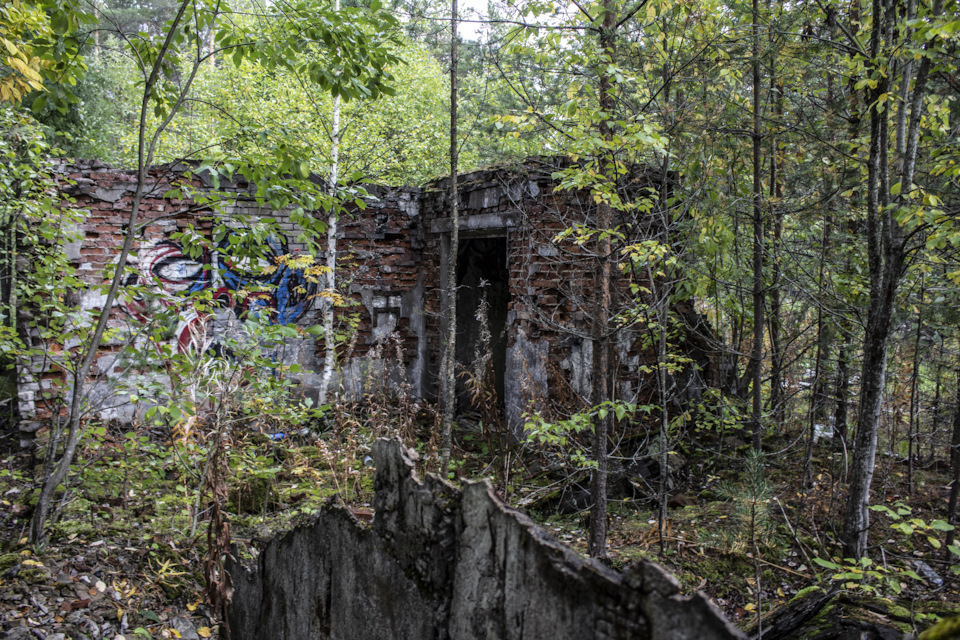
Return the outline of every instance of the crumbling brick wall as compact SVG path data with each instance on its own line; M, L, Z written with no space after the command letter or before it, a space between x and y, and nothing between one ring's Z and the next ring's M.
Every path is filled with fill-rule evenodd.
M518 167L495 168L462 175L459 181L461 205L460 242L474 238L503 238L507 249L509 300L506 321L506 353L503 391L507 424L518 434L525 411L542 410L552 419L583 408L591 402L592 322L595 301L597 260L589 245L580 246L571 238L557 240L559 234L577 225L589 224L597 209L588 194L558 190L553 174L564 166L563 160L532 161ZM428 315L439 317L430 349L431 371L439 370L440 345L445 334L445 319L441 312L446 303L446 244L449 226L448 180L440 180L426 188L423 200L423 217L426 230L426 254L442 258L436 270L441 278L425 290ZM617 397L634 403L650 400L649 367L656 360L651 341L637 323L628 323L612 338ZM648 286L645 274L614 270L614 310L643 307L644 298L633 293L629 285ZM658 236L643 213L625 213L615 222L625 235L621 245ZM647 186L656 186L662 179L654 171L638 176L628 188L636 198L645 194ZM470 324L458 332L458 342L469 338ZM470 362L468 353L460 362Z
M421 483L414 471L415 453L404 449L398 440L379 440L375 445L375 515L371 529L360 524L345 507L334 504L321 510L314 520L270 541L249 568L232 559L227 568L234 590L227 617L234 640L378 639L411 638L588 640L592 639L729 640L744 638L702 594L681 595L677 581L657 565L641 560L620 573L579 555L556 541L524 515L503 505L486 482L469 484L461 491L432 475Z
M248 310L267 310L276 321L312 323L315 285L282 265L270 276L257 276L229 256L229 236L196 256L188 255L177 235L191 229L208 237L214 222L210 210L186 199L164 195L184 183L183 171L189 167L175 165L151 167L139 210L136 237L119 297L110 313L109 331L90 372L87 406L102 418L127 420L132 416L133 406L124 399L138 389L121 387L121 383L136 384L131 375L137 370L128 348L157 349L146 341L144 329L160 311L171 311L166 341L175 349L183 349L198 341L206 348L217 348L217 336L227 332L225 324L236 320ZM97 162L61 166L63 205L81 211L76 240L63 248L77 275L90 285L86 290L75 292L77 308L89 319L101 310L125 236L136 186L136 172L115 169ZM49 345L44 355L36 357L18 372L22 433L35 431L56 405L44 400L65 394L59 362L74 344ZM306 251L306 245L297 241L298 230L283 212L272 212L258 205L245 185L233 185L235 197L223 208L222 215L238 224L236 233L243 233L242 222L269 215L277 218L284 237L273 239L263 247L262 261L271 262L275 256ZM291 341L282 354L287 364L295 362L310 369L315 363L312 341ZM219 309L216 313L199 312L179 294L200 291L208 291ZM266 290L243 299L235 294L250 284ZM132 285L154 285L149 295L130 295ZM200 178L191 178L192 187L209 188ZM37 334L32 335L35 344L40 344Z
M463 296L468 310L461 313L458 355L462 368L468 368L479 345L470 305L478 305L478 282L490 274L502 280L496 304L495 367L507 424L519 435L524 410L550 408L556 413L577 411L590 401L595 256L571 240L556 241L557 234L594 216L592 200L584 194L557 190L553 174L563 163L552 159L467 173L459 179L461 250L475 251L464 265L457 296ZM359 395L371 370L384 371L416 397L435 398L446 333L446 271L450 224L447 180L441 179L422 188L370 186L365 208L351 205L340 221L340 291L353 302L338 313L342 323L355 316L356 332L341 352L340 382L347 393ZM208 288L230 313L216 313L213 320L227 322L251 304L274 308L275 319L309 325L319 321L316 285L290 277L304 286L296 293L239 302L232 293L252 279L213 249L199 258L186 257L174 235L191 227L208 235L212 224L209 212L189 201L162 197L181 176L182 167L153 167L142 206L130 282L160 282L161 304L176 307L178 292ZM61 167L62 173L77 184L64 190L85 213L81 240L65 250L91 288L82 294L81 304L88 312L99 308L104 298L95 287L103 282L121 247L136 178L134 173L91 163ZM116 384L128 365L118 356L126 336L144 324L155 300L122 300L112 312L111 324L128 330L104 345L94 371L93 400L104 417L128 417L131 408L115 400ZM615 363L618 397L633 401L645 400L644 366L654 359L638 329L627 327L616 335ZM247 184L234 184L236 199L225 207L225 216L274 217L285 236L264 249L267 262L282 252L307 250L297 239L300 232L284 213L258 207ZM301 382L306 390L317 388L323 354L323 341L302 339L288 344L282 360L302 366ZM38 363L21 377L21 415L37 415L36 396L57 377L48 364ZM171 339L182 349L190 345L192 325L210 320L183 307ZM627 273L615 287L621 308L643 301L630 293ZM616 221L638 237L652 233L640 216ZM643 175L637 184L656 183L657 175ZM207 189L202 176L192 179L195 187ZM504 265L484 264L495 259Z

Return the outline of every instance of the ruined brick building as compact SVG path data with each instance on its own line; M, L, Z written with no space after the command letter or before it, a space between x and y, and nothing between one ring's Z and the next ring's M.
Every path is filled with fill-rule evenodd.
M524 410L581 406L589 400L595 258L572 240L556 241L558 232L589 220L594 204L585 194L558 190L552 176L562 161L538 160L518 166L487 169L462 175L458 268L458 364L468 371L479 348L492 354L495 385L509 426L518 429ZM339 382L347 393L360 393L365 374L378 358L393 358L391 371L416 397L435 398L445 330L446 273L450 228L447 180L439 180L423 188L371 186L365 209L353 211L341 221L341 291L356 301L359 323L353 342L344 349ZM143 202L140 227L128 282L150 282L172 296L185 291L211 290L223 309L235 313L269 305L280 321L312 325L320 322L315 285L284 266L266 278L250 273L211 250L191 258L171 235L198 221L190 203L162 197L179 175L168 166L151 170L151 189ZM90 163L60 167L61 175L74 183L63 188L83 213L80 240L65 249L85 281L99 284L120 250L135 183L135 173ZM616 334L616 395L630 401L650 392L643 366L653 357L644 323L628 324ZM91 403L104 418L129 416L131 409L117 391L116 381L126 374L119 355L125 344L122 331L104 346L95 366ZM243 184L234 186L238 198L223 213L275 217L288 237L272 240L264 249L266 262L283 253L306 250L294 225L281 213L260 208ZM43 411L39 401L57 376L41 358L19 372L20 413L27 426ZM322 365L322 340L302 338L289 341L282 359L303 366L302 385L307 394L317 386ZM135 328L153 312L147 301L129 297L112 310L114 327ZM169 340L181 348L190 342L190 329L200 320L191 309L182 309ZM641 213L615 221L631 240L656 236ZM636 197L662 189L664 177L648 171L625 186ZM627 270L619 272L619 308L643 303L626 286L635 276ZM269 285L271 293L237 300L234 293L252 282ZM91 291L81 297L86 309L99 309L103 296ZM486 345L479 344L481 298L490 337ZM461 382L461 405L470 404Z

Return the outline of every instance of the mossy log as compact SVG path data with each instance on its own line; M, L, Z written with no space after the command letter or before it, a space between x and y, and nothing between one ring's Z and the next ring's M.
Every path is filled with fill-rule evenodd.
M933 611L929 604L919 609L911 610L890 600L834 590L829 592L817 586L801 593L787 604L766 615L763 620L762 640L903 640L914 637L916 632L932 625L937 619L937 615L951 615L949 611ZM759 629L755 626L746 632L751 639L759 638Z

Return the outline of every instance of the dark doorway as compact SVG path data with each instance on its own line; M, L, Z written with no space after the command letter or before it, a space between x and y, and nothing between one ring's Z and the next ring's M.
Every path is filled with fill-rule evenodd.
M458 404L461 411L480 408L474 406L468 386L468 377L460 372L476 373L478 356L489 351L492 358L494 384L501 410L504 402L504 374L506 359L506 322L509 298L507 259L507 243L505 237L462 239L459 244L457 271L457 337L456 352L458 367L457 388ZM478 312L485 298L486 303L484 315L489 332L489 344L484 344L482 322Z

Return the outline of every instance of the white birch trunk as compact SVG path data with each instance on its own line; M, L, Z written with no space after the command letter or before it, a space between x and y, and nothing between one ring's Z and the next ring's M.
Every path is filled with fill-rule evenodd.
M326 258L325 291L328 295L323 297L323 318L325 353L324 365L319 393L319 405L327 404L330 384L336 364L334 325L334 297L336 282L337 243L338 221L338 207L331 206L327 222L327 247ZM331 132L331 164L329 178L329 192L332 199L337 197L340 131L339 132L341 99L338 94L333 100ZM340 11L340 0L335 0L335 10Z

